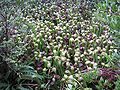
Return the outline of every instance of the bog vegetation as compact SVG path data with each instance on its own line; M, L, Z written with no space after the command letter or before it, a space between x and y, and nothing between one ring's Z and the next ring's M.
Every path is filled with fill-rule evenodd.
M120 36L120 0L0 0L0 90L120 90Z

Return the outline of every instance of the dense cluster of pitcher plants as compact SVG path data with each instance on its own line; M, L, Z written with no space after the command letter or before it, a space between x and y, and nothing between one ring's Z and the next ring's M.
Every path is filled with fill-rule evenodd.
M4 70L0 70L0 89L3 90L120 90L120 73L119 69L120 67L119 63L120 58L119 54L119 48L120 20L120 4L119 0L105 0L101 1L97 0L25 0L1 0L0 3L0 22L1 20L0 27L0 68Z

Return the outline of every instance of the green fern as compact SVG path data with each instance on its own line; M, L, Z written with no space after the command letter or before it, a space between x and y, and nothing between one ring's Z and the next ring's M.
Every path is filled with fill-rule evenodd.
M43 76L38 74L37 72L33 67L25 65L20 66L20 69L19 70L21 74L21 79L26 80L31 80L36 81L40 86L41 84L41 82L44 77Z
M115 90L120 90L120 76L118 76L118 79L115 83Z

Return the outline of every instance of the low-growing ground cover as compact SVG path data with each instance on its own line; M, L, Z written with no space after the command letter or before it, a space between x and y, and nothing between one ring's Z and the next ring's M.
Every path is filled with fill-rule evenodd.
M19 0L0 0L0 22L1 20L0 27L0 69L0 89L3 90L120 90L120 75L119 69L120 67L119 45L120 23L120 2L116 0L95 1L77 0L60 0L62 1L54 0L25 0L27 1Z

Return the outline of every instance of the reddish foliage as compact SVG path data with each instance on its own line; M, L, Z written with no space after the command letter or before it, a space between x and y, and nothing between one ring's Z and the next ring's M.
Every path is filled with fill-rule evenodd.
M120 75L120 72L116 71L119 69L106 68L100 68L100 76L102 76L104 78L110 80L108 81L113 81L117 79L117 75Z

